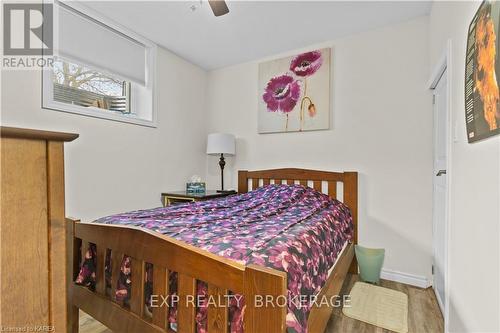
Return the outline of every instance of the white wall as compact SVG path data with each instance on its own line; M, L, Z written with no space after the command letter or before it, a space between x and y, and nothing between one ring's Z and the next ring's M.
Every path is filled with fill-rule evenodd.
M457 141L452 144L452 159L450 179L451 185L451 203L449 259L450 315L449 319L451 332L500 332L500 307L499 303L500 289L500 250L499 246L500 218L500 137L496 136L473 144L467 144L465 121L464 96L464 77L466 42L468 27L481 2L434 2L430 17L430 50L431 68L436 66L449 38L452 43L451 89L452 93L452 123L457 129Z
M66 215L89 220L109 214L151 207L160 206L160 193L164 191L184 188L186 180L193 174L204 174L206 169L206 158L204 153L206 137L204 102L206 85L206 72L165 50L159 48L157 64L158 128L152 128L48 110L41 109L41 75L39 71L2 71L1 125L80 133L80 138L66 145L65 167L66 177Z
M332 47L332 125L330 130L299 133L257 134L257 102L260 94L257 90L258 63L265 59L209 72L207 98L209 132L217 131L233 133L237 136L237 155L228 161L227 181L233 188L237 185L235 169L260 169L282 167L297 167L338 171L355 170L360 171L359 226L360 245L386 248L385 268L427 278L431 276L432 196L432 108L431 93L425 88L428 77L428 19L424 17L408 22L307 48ZM210 188L220 185L217 158L209 157L207 174Z

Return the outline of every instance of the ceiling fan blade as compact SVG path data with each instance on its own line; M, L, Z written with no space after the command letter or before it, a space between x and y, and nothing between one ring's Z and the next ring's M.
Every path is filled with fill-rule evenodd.
M216 17L224 15L228 13L229 13L229 9L227 5L224 0L208 0L210 6L213 12Z

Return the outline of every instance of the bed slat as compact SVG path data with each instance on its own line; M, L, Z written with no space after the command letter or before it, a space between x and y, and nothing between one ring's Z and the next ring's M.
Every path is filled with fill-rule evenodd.
M167 316L168 306L163 304L163 299L159 296L167 297L169 294L169 286L168 281L169 273L167 269L158 265L153 265L153 295L158 295L158 306L152 308L152 320L153 324L162 328L166 329L168 323Z
M337 197L337 182L333 181L329 181L328 184L328 195L332 198L336 199Z
M83 264L85 260L87 251L89 250L90 244L88 241L82 240L81 245L81 263Z
M111 253L112 257L112 264L111 291L112 289L111 295L111 299L116 302L116 296L117 286L121 271L121 266L123 258L123 254L113 249Z
M75 280L79 273L80 269L81 261L84 258L81 258L81 254L82 240L78 238L73 238L72 242L68 242L68 250L70 250L70 257L72 260L72 280ZM72 233L74 234L74 226L75 222L71 221L72 222L67 222L70 228Z
M209 283L208 288L208 294L210 298L208 305L208 332L213 333L228 333L228 317L227 304L225 295L229 294L227 290L219 288Z
M270 179L266 178L264 178L263 181L263 186L269 185L270 183Z
M245 171L239 171L238 174L238 192L241 193L247 193L248 191L248 183L247 172Z
M259 179L257 178L253 178L252 181L252 189L254 190L258 188L259 188Z
M292 179L287 179L286 182L288 185L293 185L294 184L294 180Z
M313 184L313 188L317 191L322 192L322 182L320 181L314 181Z
M143 314L144 304L144 262L135 258L131 258L131 290L130 307L132 312L136 314L141 318Z
M105 275L105 268L106 252L106 248L101 245L96 247L96 292L102 295L105 295L106 288Z
M274 179L274 184L276 184L281 185L282 184L282 180L280 179Z
M307 187L308 185L308 181L306 180L299 180L300 185Z
M195 279L184 274L178 274L178 293L179 297L178 310L178 333L193 333L195 328L195 311L196 309L193 305L195 295L196 287L196 281ZM192 299L192 302L187 301Z

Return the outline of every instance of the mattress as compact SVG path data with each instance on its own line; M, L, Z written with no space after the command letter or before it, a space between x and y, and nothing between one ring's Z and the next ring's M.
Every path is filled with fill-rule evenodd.
M332 270L337 259L353 235L352 217L349 208L342 203L327 196L313 189L299 185L283 185L267 185L248 193L213 200L131 212L109 216L97 220L96 222L146 228L177 239L221 256L247 264L255 264L287 272L288 292L289 300L304 296L308 300L320 291ZM307 320L311 307L310 303L288 301L287 310L287 331L291 333L307 332ZM94 288L93 273L95 269L95 246L91 245L83 262L81 270L76 282ZM124 257L122 264L122 271L118 282L116 298L127 303L130 293L130 258ZM229 306L230 332L243 332L243 301ZM206 307L200 306L197 310L197 332L206 332ZM174 329L176 324L176 310L173 306L169 311L169 321ZM176 272L170 275L170 289L174 294L176 290ZM198 294L206 295L206 284L199 280L197 288ZM152 290L151 272L145 290ZM110 276L108 259L107 264L106 276ZM151 270L151 264L146 270Z

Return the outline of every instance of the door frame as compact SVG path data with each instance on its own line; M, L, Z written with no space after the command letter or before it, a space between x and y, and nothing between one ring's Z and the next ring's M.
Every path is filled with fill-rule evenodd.
M455 136L455 126L452 126L453 121L452 112L452 40L448 39L445 46L445 50L435 66L432 72L427 88L433 92L444 73L446 75L447 85L446 94L447 92L447 101L446 120L447 134L446 153L447 173L445 219L445 240L444 273L444 287L445 301L443 314L444 322L444 329L445 333L449 333L449 302L450 298L449 275L449 264L451 255L450 246L450 220L451 212L450 208L451 196L451 187L453 170L452 167L452 146ZM431 244L433 244L432 254L434 258L435 249L434 236ZM434 166L433 168L433 195L434 193ZM433 120L434 118L434 105L433 107ZM433 140L433 146L435 150L435 143ZM433 231L434 229L434 220L433 222ZM438 296L435 297L439 300Z

